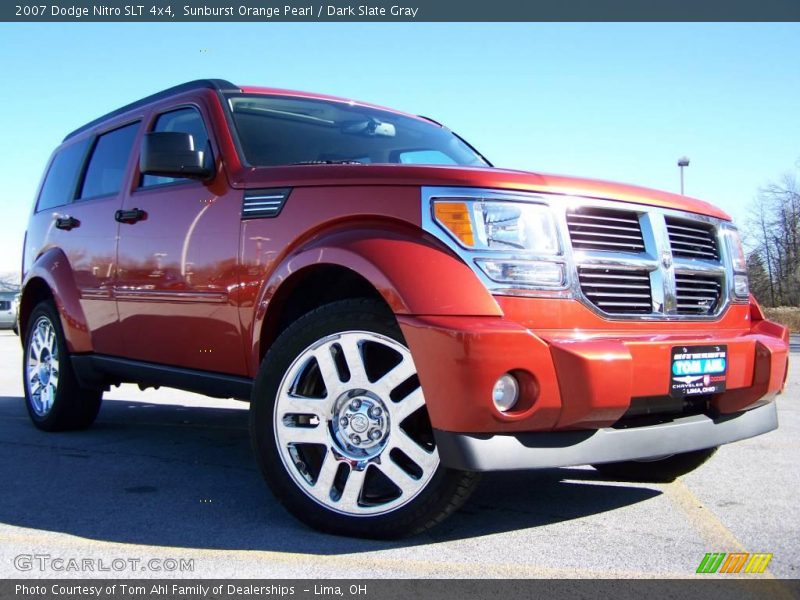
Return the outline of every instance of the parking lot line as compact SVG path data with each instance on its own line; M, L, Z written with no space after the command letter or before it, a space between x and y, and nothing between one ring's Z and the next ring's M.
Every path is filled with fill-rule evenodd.
M691 491L680 479L663 487L664 492L671 501L684 512L689 522L698 532L711 548L722 550L743 552L747 550L735 536Z
M747 552L746 548L712 511L707 508L702 502L682 481L679 480L664 487L664 492L673 503L684 512L688 521L698 532L711 548L729 551ZM772 597L790 600L795 598L794 594L788 589L767 569L762 573L763 578L773 580L774 584L769 587ZM752 591L764 594L763 583L758 588L754 587ZM748 588L749 583L746 579L740 579L741 584ZM752 579L753 575L749 573L748 578Z

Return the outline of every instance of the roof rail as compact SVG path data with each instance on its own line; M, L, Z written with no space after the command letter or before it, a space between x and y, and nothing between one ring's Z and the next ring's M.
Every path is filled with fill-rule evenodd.
M147 104L176 94L193 90L205 89L209 89L221 92L237 92L242 90L229 81L218 79L199 79L172 87L161 91L136 101L104 115L84 125L68 134L63 141L66 141L75 136L85 131L90 129L106 120L134 109Z

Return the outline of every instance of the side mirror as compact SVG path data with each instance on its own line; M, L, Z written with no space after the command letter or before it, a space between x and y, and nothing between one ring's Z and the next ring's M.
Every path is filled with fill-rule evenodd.
M145 134L140 157L140 170L142 174L206 180L211 178L214 174L213 169L206 165L204 150L195 149L192 134L177 132L152 132Z

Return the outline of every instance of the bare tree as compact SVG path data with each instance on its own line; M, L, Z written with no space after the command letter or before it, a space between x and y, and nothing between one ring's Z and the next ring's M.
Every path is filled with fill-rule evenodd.
M765 299L774 297L770 278L765 266L764 261L760 253L756 252L752 252L747 259L748 276L750 289L757 299L761 299L762 304L766 304Z
M778 182L771 183L760 190L750 210L750 217L747 228L748 238L753 248L748 263L748 267L755 284L752 289L759 301L768 306L800 306L800 188L795 174L788 173ZM759 280L760 274L765 271L767 281Z
M750 210L750 219L748 223L749 237L755 240L755 247L751 254L759 257L761 263L765 266L768 279L767 283L768 297L755 295L759 301L770 306L775 306L776 296L774 282L774 261L769 242L768 209L767 204L763 197L759 194Z

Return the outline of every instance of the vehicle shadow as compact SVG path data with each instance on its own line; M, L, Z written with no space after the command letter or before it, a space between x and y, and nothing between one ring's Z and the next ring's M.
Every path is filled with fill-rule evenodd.
M481 486L462 510L429 533L402 541L382 542L327 536L310 530L289 516L271 495L253 461L248 437L246 409L192 407L113 400L105 401L96 425L88 431L50 434L38 431L29 423L21 397L0 397L0 480L5 488L0 498L0 523L112 542L188 548L259 550L330 555L369 551L494 534L562 522L642 502L660 494L656 489L606 483L591 469L555 469L533 472L486 474Z

